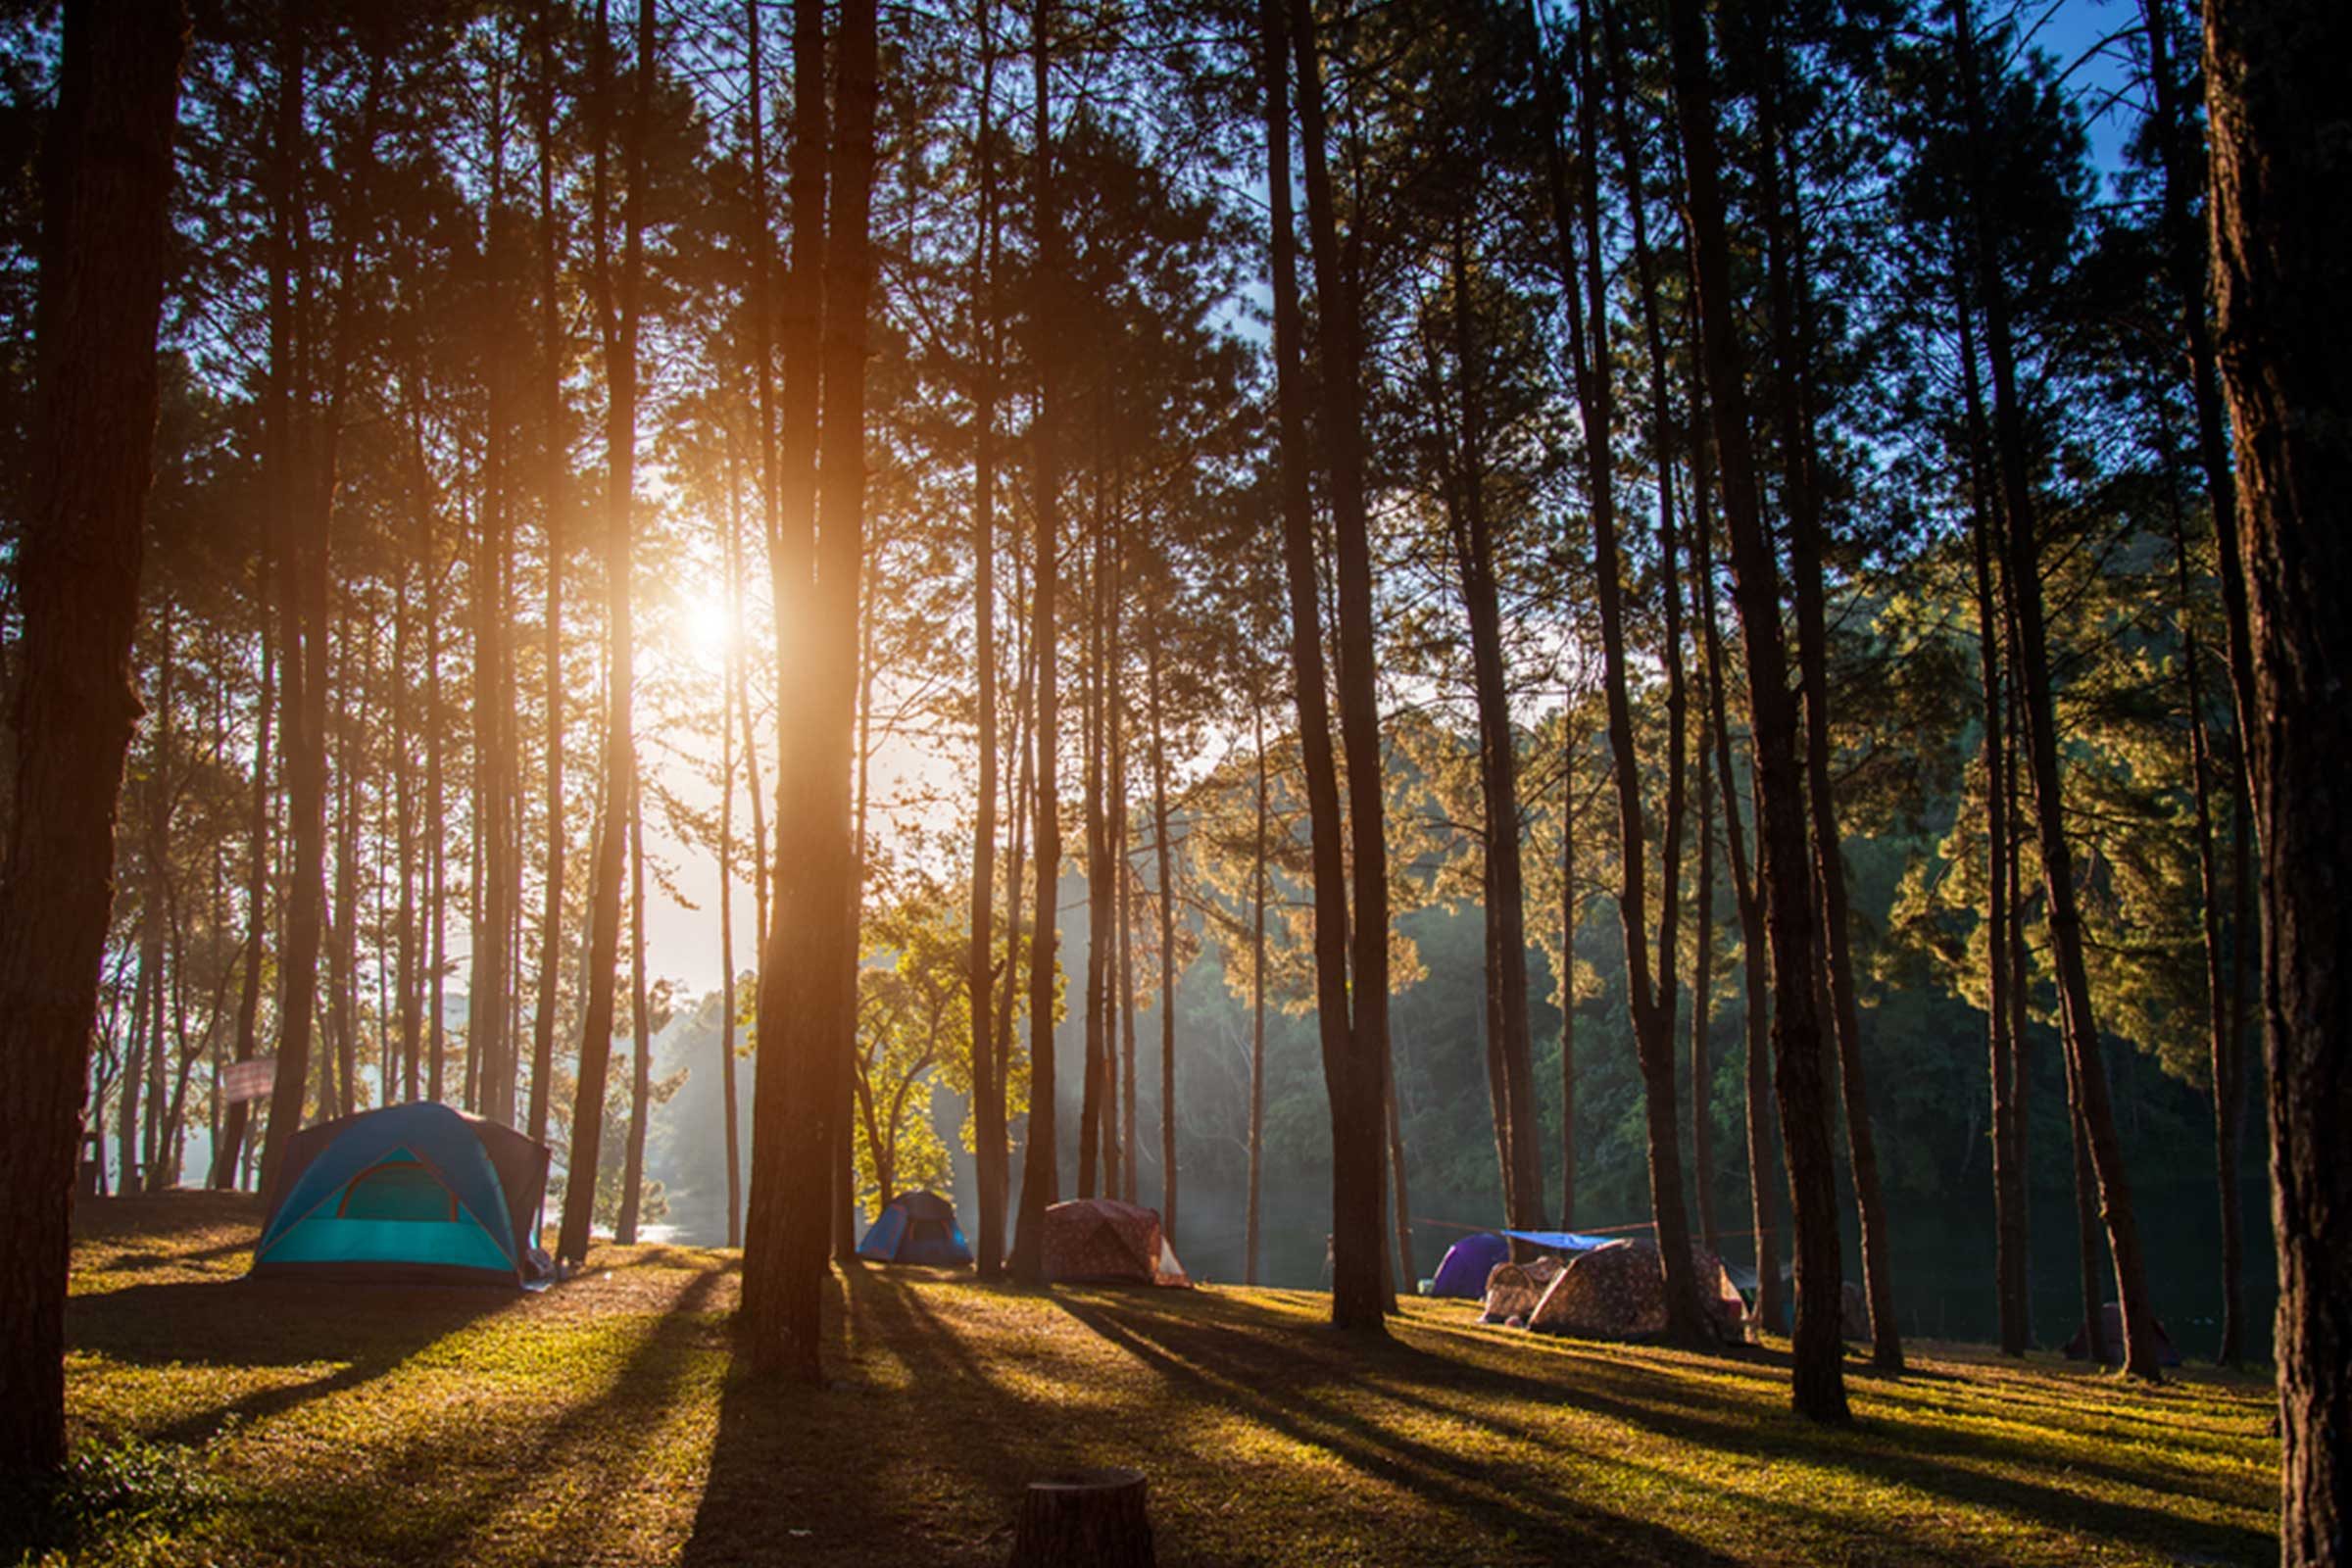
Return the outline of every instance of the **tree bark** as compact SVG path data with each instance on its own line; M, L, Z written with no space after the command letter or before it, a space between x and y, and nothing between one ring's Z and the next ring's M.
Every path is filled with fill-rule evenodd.
M1252 713L1255 777L1251 897L1251 1022L1250 1092L1248 1145L1248 1185L1245 1249L1245 1285L1258 1284L1265 1095L1265 984L1269 789L1262 696L1253 692Z
M103 947L113 895L114 836L123 762L138 710L129 662L138 609L144 520L158 401L155 346L169 238L172 143L186 21L177 0L73 1L65 9L59 93L41 154L42 247L35 374L39 430L30 508L17 545L18 603L24 619L14 708L13 808L0 883L0 1471L55 1471L66 1459L64 1358L71 1208Z
M994 878L998 855L998 735L996 561L997 415L1001 335L993 284L998 249L998 216L993 117L997 60L993 31L994 0L978 0L980 80L975 98L977 124L973 145L979 210L967 284L975 315L974 486L971 533L974 567L977 779L972 842L966 977L969 1000L975 1148L977 1267L981 1278L995 1278L1002 1270L1007 1159L1004 1081L1008 1064L993 1052L992 990L996 958L996 911Z
M2219 309L2217 348L2237 452L2236 526L2248 575L2254 675L2253 794L2262 864L2265 1048L2271 1088L2272 1192L2280 1287L2276 1341L2281 1411L2281 1560L2288 1568L2342 1561L2352 1550L2352 1471L2343 1435L2352 1428L2352 1265L2342 1234L2352 1207L2352 1172L2335 1144L2352 1118L2352 997L2343 958L2345 910L2352 906L2352 850L2340 833L2345 758L2352 755L2352 716L2341 692L2352 645L2342 610L2352 589L2352 399L2340 348L2352 333L2340 264L2352 242L2352 207L2342 200L2347 113L2341 62L2352 57L2352 14L2327 0L2221 0L2206 12L2205 78L2213 154L2212 227Z
M1987 479L1972 313L1964 293L1956 302L1968 426L1973 567L1979 642L1985 792L1987 1023L1996 1246L1995 1278L2001 1353L2023 1357L2030 1344L2029 1255L2025 1204L2027 1170L2019 1104L2023 1058L2010 1021L2012 885L2006 725L2007 693L2001 674L2001 623L1992 564L2000 551Z
M824 134L825 41L821 7L809 0L795 7L794 308L801 313L783 346L819 349L797 363L822 365L821 404L807 374L787 384L785 523L780 551L779 636L779 734L792 744L780 753L773 922L762 966L751 1217L747 1232L745 1312L755 1370L814 1384L823 1376L819 1339L823 1287L835 1236L838 1157L847 1150L850 1056L854 1048L859 850L852 814L858 703L860 581L864 564L865 368L873 260L868 240L879 62L874 0L849 0L836 25L833 132ZM823 192L822 233L810 233Z
M615 278L609 251L607 162L612 123L612 37L601 0L594 47L597 140L593 221L597 260L599 312L608 385L605 569L609 640L603 808L592 870L587 978L559 1257L583 1262L590 1241L614 1015L622 888L635 770L634 720L634 645L632 596L639 333L645 223L643 198L655 58L654 0L640 0L631 100L624 141L623 253Z
M1448 248L1451 268L1459 420L1455 431L1451 505L1463 605L1470 633L1484 819L1486 975L1491 1069L1501 1091L1494 1109L1507 1221L1515 1229L1544 1230L1541 1152L1536 1125L1515 732L1511 720L1493 533L1485 497L1486 447L1482 351L1475 327L1476 306L1463 221L1457 219Z
M1061 850L1056 775L1059 743L1057 615L1060 488L1057 445L1058 357L1046 311L1032 308L1037 397L1031 431L1034 527L1032 603L1035 721L1035 890L1029 971L1031 1068L1028 1127L1011 1267L1015 1282L1036 1288L1046 1284L1042 1249L1044 1212L1058 1197L1053 1004L1057 958L1056 895ZM1053 7L1050 0L1035 0L1032 14L1035 142L1032 153L1031 201L1037 248L1038 301L1050 299L1060 278L1062 239L1058 193L1055 189L1051 98Z
M2009 606L2016 633L2013 665L2023 701L2026 747L2046 900L2044 917L2059 993L2062 1035L2114 1263L2125 1325L2127 1369L2135 1377L2156 1381L2162 1377L2152 1305L2129 1182L2113 1119L2103 1054L2084 964L2071 846L2066 838L2052 685L2042 606L2039 550L2022 409L2016 383L2007 284L1999 269L1997 237L1981 224L1976 236L1978 281L1992 383L1994 440L2003 504ZM1955 0L1956 35L1973 145L1984 140L1970 0ZM1981 167L1971 171L1981 196L1985 178Z
M1349 1005L1344 1070L1335 1075L1326 1061L1332 1111L1335 1200L1333 1324L1340 1329L1380 1334L1395 1303L1383 1276L1384 1088L1389 1055L1389 898L1385 826L1385 769L1381 737L1364 457L1360 309L1353 253L1343 255L1333 184L1319 51L1310 0L1289 0L1289 42L1296 59L1301 150L1316 288L1323 442L1335 543L1341 732L1348 772L1348 827L1352 896L1347 997Z
M556 72L555 51L556 13L552 9L539 19L536 145L538 174L540 393L543 426L542 504L546 576L543 636L545 811L546 851L527 1125L532 1140L547 1141L562 963L566 945L563 933L567 838L564 808L564 581L566 567L571 485L568 421L563 383L567 344L560 307L561 231L554 199ZM730 1246L735 1242L730 1205Z
M1179 1188L1176 1111L1176 942L1170 810L1168 803L1160 630L1156 614L1148 638L1147 659L1148 698L1152 730L1150 748L1152 782L1160 948L1160 1017L1161 1053L1160 1137L1162 1169L1161 1218L1163 1233L1172 1245L1176 1235Z
M1809 862L1798 730L1788 692L1778 564L1762 515L1749 430L1744 350L1731 281L1714 92L1705 22L1697 0L1669 0L1669 30L1677 112L1686 168L1705 376L1747 662L1753 758L1759 805L1760 885L1773 964L1775 1080L1794 1215L1797 1309L1792 1350L1792 1400L1797 1412L1817 1421L1843 1423L1848 1417L1841 1363L1841 1272L1819 1014L1814 1000L1816 904Z
M1546 136L1547 169L1561 272L1569 280L1571 358L1581 417L1603 655L1603 689L1618 815L1621 875L1618 900L1627 957L1627 982L1645 1109L1646 1161L1655 1234L1665 1274L1667 1338L1691 1348L1713 1343L1700 1312L1683 1182L1673 1032L1680 838L1684 804L1684 708L1679 651L1668 648L1669 697L1668 788L1660 855L1662 878L1655 972L1652 968L1647 905L1647 841L1642 798L1642 766L1632 724L1621 564L1614 493L1612 365L1601 246L1597 157L1598 76L1592 64L1590 39L1579 39L1578 134L1580 161L1587 174L1576 193L1583 220L1582 254L1570 214L1565 155L1556 128ZM1674 580L1671 500L1661 501L1668 640L1679 641L1679 585ZM1554 79L1548 63L1539 68L1544 83ZM1660 472L1661 493L1671 495L1665 473ZM1544 117L1558 126L1557 107Z
M1290 616L1292 681L1309 819L1317 1033L1336 1135L1342 1130L1347 1102L1340 1089L1353 1060L1348 979L1348 927L1345 853L1322 622L1306 424L1306 394L1291 155L1289 0L1260 0L1260 64L1269 172L1269 252L1273 303L1282 537ZM1360 1194L1334 1162L1334 1220L1344 1206L1360 1225ZM1350 1231L1351 1289L1357 1287L1362 1238Z
M1792 156L1784 159L1780 108L1787 84L1786 51L1776 39L1769 47L1774 60L1773 85L1762 98L1760 182L1772 193L1767 197L1769 312L1780 373L1777 379L1786 506L1789 514L1791 575L1797 613L1799 672L1805 711L1804 760L1816 883L1821 902L1822 954L1832 1027L1837 1046L1849 1159L1859 1216L1864 1288L1870 1306L1875 1367L1899 1374L1904 1361L1893 1302L1890 1248L1864 1065L1850 947L1848 898L1831 758L1824 543L1809 395L1811 384L1811 314L1802 219L1796 207L1798 175Z

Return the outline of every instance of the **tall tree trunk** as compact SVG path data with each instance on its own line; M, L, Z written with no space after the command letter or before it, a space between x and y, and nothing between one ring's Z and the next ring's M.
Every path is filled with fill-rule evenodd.
M2342 1244L2342 1216L2352 1211L2352 1171L2334 1145L2352 1114L2352 988L2345 979L2343 922L2352 901L2352 857L2336 811L2352 731L2340 684L2352 653L2342 609L2352 588L2352 391L2345 382L2341 346L2352 334L2340 260L2352 246L2352 209L2341 196L2346 118L2341 63L2352 56L2352 14L2324 0L2222 0L2207 11L2205 73L2213 151L2212 226L2219 308L2217 347L2238 456L2235 522L2249 574L2256 723L2248 725L2262 872L2265 1041L2271 1090L2272 1188L2280 1278L2277 1335L2282 1444L2281 1559L2290 1568L2342 1561L2352 1537L2352 1471L2343 1435L2352 1428L2352 1265Z
M996 70L993 0L978 0L980 83L975 98L977 122L974 143L979 208L967 287L975 311L978 363L974 392L974 489L971 530L974 569L977 778L971 858L968 954L966 959L978 1210L975 1229L978 1271L984 1279L1002 1273L1007 1158L1004 1080L1009 1066L994 1053L992 983L996 958L995 872L998 855L998 735L996 564L997 413L1001 339L993 286L998 245L997 192L993 119Z
M2010 1021L2012 882L2004 681L2001 672L2001 633L1993 563L1998 551L1984 448L1984 422L1974 342L1973 315L1964 296L1956 301L1968 426L1973 567L1979 642L1985 791L1987 1027L1991 1096L1991 1134L1996 1242L1995 1278L2001 1352L2023 1357L2030 1344L2026 1211L2026 1151L2019 1122L2022 1054Z
M2243 1314L2242 1290L2233 1262L2242 1256L2231 1097L2226 1087L2235 1078L2233 1026L2230 1016L2222 928L2222 891L2216 858L2212 803L2213 770L2205 720L2200 643L2194 624L2195 607L2190 585L2187 527L2177 490L2168 486L2175 534L2177 586L2183 664L2182 685L2190 742L2190 781L2199 888L2200 932L2206 993L2206 1012L2216 1127L2217 1187L2224 1261L2223 1365L2236 1360L2236 1348L2229 1343ZM2163 456L2170 470L2170 434L2167 430Z
M560 308L561 230L554 198L556 73L555 48L556 13L552 8L539 19L536 144L538 186L540 398L543 435L541 502L546 572L543 635L543 681L546 851L527 1125L530 1138L544 1143L548 1135L561 968L566 945L563 937L565 868L564 766L564 587L571 526L569 426L563 382L568 345Z
M1573 1229L1577 1196L1576 1079L1576 944L1580 899L1577 868L1578 761L1585 736L1573 713L1577 695L1572 689L1563 705L1563 722L1567 739L1561 761L1560 845L1561 868L1559 1005L1560 1009L1561 1135L1562 1181L1559 1225L1564 1229Z
M738 1249L742 1240L742 1161L736 1033L740 997L735 961L733 900L737 858L733 822L736 765L734 713L741 685L739 664L749 656L743 642L741 491L733 439L729 441L728 515L722 544L729 604L729 633L721 675L722 760L718 857L720 879L719 905L722 970L721 1008L721 1071L726 1195L726 1246ZM743 738L751 740L748 725Z
M138 708L130 671L158 396L155 346L168 244L172 148L185 23L177 0L66 6L57 101L41 154L42 229L37 336L33 502L17 544L17 590L24 629L17 647L13 808L0 883L0 1471L55 1471L66 1459L64 1358L71 1207L101 960L113 893L111 871L121 777Z
M1999 268L1997 236L1981 224L1976 235L1978 281L1992 383L1994 441L2006 527L2007 583L2016 633L2013 666L2023 699L2027 760L2033 786L2034 822L2045 889L2045 925L2058 985L2062 1035L2115 1267L2125 1327L2127 1369L2137 1378L2162 1378L2153 1311L2130 1187L2111 1108L2105 1067L2084 963L2071 847L2066 837L2052 683L2043 616L2040 555L2023 412L2016 383L2007 282ZM1984 142L1970 0L1955 0L1956 33L1973 147ZM1980 197L1986 187L1981 152L1971 174Z
M1776 1143L1773 1128L1773 1088L1770 1067L1771 1000L1764 906L1747 856L1726 693L1725 660L1718 618L1713 548L1714 531L1707 456L1707 422L1696 321L1691 319L1689 387L1691 441L1692 564L1694 613L1702 643L1708 728L1713 749L1715 786L1741 942L1743 1015L1743 1128L1757 1289L1753 1317L1762 1328L1778 1334L1787 1320L1779 1262Z
M266 541L257 559L253 583L258 609L261 672L255 707L255 741L252 763L245 896L245 934L236 1020L235 1061L254 1060L259 1049L258 1024L270 904L270 744L276 671L276 649L270 626L269 552ZM215 1190L234 1190L250 1124L251 1100L239 1100L225 1106L207 1185Z
M1123 532L1114 501L1112 527L1113 564L1110 582L1107 635L1109 650L1105 711L1108 765L1106 845L1110 909L1105 963L1107 1002L1102 1069L1104 1083L1102 1123L1103 1196L1118 1199L1133 1183L1131 1166L1136 1154L1131 1138L1123 1132L1121 1116L1133 1123L1132 1073L1122 1088L1120 1043L1122 1030L1130 1041L1134 1035L1132 970L1128 958L1129 916L1127 908L1130 829L1122 605L1125 592Z
M632 1046L630 1112L627 1128L620 1202L614 1230L614 1241L623 1246L636 1245L642 1199L646 1144L651 1108L651 1039L646 954L642 782L632 776L628 814L630 967Z
M1106 816L1103 798L1106 752L1104 651L1106 589L1103 508L1102 394L1099 385L1095 397L1095 502L1080 552L1087 575L1077 584L1086 606L1084 668L1080 682L1084 710L1081 726L1081 811L1084 823L1088 924L1081 1102L1076 1192L1081 1200L1095 1197L1102 1139L1103 1094L1111 1052L1106 1038L1113 883L1104 870L1108 856Z
M1269 168L1270 260L1274 321L1283 546L1289 605L1293 687L1309 816L1316 1016L1325 1077L1336 1134L1351 1108L1342 1091L1353 1054L1348 1003L1347 889L1341 816L1322 626L1306 424L1303 338L1293 203L1289 95L1289 0L1260 0L1260 56ZM1334 1160L1334 1220L1344 1207L1360 1227L1360 1174L1351 1164L1346 1172ZM1350 1228L1350 1292L1360 1292L1364 1239ZM1380 1254L1375 1214L1372 1242Z
M1248 1151L1248 1184L1245 1248L1245 1285L1255 1286L1258 1282L1265 1093L1265 985L1269 790L1262 696L1253 692L1252 713L1255 773L1255 803L1251 895L1251 1054Z
M1340 1073L1326 1060L1332 1113L1335 1202L1333 1322L1337 1328L1380 1334L1395 1303L1383 1276L1384 1090L1389 1054L1389 898L1385 826L1385 771L1379 716L1363 430L1361 324L1355 258L1342 249L1315 24L1309 0L1289 0L1289 42L1296 59L1301 150L1316 288L1322 424L1335 550L1341 733L1347 762L1348 857L1352 895L1347 997L1351 1008Z
M799 750L780 756L773 923L762 966L753 1181L747 1241L745 1312L755 1370L814 1384L823 1375L819 1340L823 1284L835 1237L837 1198L848 1196L836 1163L846 1152L860 887L851 790L858 707L860 577L864 559L865 370L873 266L869 227L878 89L877 21L874 0L847 0L835 36L837 115L829 141L823 132L824 40L821 10L810 0L795 7L794 280L796 310L822 308L815 334L796 320L794 339L815 338L822 377L821 407L804 372L786 422L788 496L815 504L786 511L779 615L802 610L779 663L779 725ZM826 193L822 234L807 233L821 189Z
M1055 1121L1055 1083L1053 1006L1056 966L1056 890L1061 853L1056 775L1059 743L1057 623L1060 479L1056 447L1058 362L1047 312L1033 309L1035 361L1039 382L1031 429L1034 523L1032 611L1034 659L1036 879L1029 971L1031 1068L1028 1129L1011 1268L1015 1282L1033 1287L1045 1285L1042 1235L1045 1209L1059 1198ZM1035 136L1032 158L1031 198L1037 248L1037 299L1050 299L1060 278L1062 237L1058 194L1054 176L1051 91L1053 8L1051 0L1034 0L1032 14Z
M1493 532L1485 496L1487 449L1482 347L1475 328L1475 291L1462 223L1457 220L1449 244L1459 413L1452 489L1462 594L1471 639L1485 832L1484 855L1490 1055L1500 1084L1497 1130L1508 1224L1515 1229L1544 1230L1541 1148L1537 1129L1528 1000L1527 946L1515 731L1511 719Z
M622 254L616 278L610 254L608 166L613 117L612 43L604 0L600 0L594 45L597 140L593 196L598 308L608 385L605 569L609 639L604 748L605 799L592 870L587 976L559 1257L583 1262L590 1241L614 1015L622 887L634 775L633 507L637 428L638 348L645 222L643 212L648 127L652 107L656 17L653 0L639 0L635 64L625 134Z
M270 501L278 538L280 638L284 663L281 693L292 859L280 975L279 1037L262 1163L264 1190L270 1188L284 1143L302 1124L309 1083L323 904L325 751L323 691L325 623L313 590L325 580L324 519L303 517L310 485L309 391L296 365L294 301L302 161L307 157L302 129L305 48L302 14L289 9L279 29L271 168L272 248L270 287L270 376L266 393Z
M1160 622L1165 606L1156 611L1147 640L1148 702L1151 727L1150 763L1152 784L1160 948L1160 1137L1162 1171L1161 1215L1163 1232L1172 1243L1176 1235L1179 1189L1176 1108L1176 986L1178 980L1170 809L1168 801Z
M1841 1273L1819 1015L1814 999L1816 904L1810 872L1798 729L1788 692L1778 564L1762 514L1749 430L1744 349L1731 279L1714 93L1705 20L1697 0L1669 0L1669 29L1677 113L1686 168L1705 376L1747 662L1753 760L1760 810L1758 874L1773 964L1775 1077L1795 1226L1797 1314L1792 1348L1792 1398L1798 1413L1826 1423L1849 1419L1840 1359Z
M1598 83L1588 39L1580 41L1578 138L1584 177L1577 192L1584 221L1580 256L1563 155L1556 130L1547 138L1547 173L1561 272L1569 281L1571 356L1582 425L1603 655L1603 683L1618 813L1621 878L1618 899L1626 950L1629 999L1644 1094L1647 1168L1656 1240L1663 1260L1668 1338L1690 1348L1712 1343L1700 1310L1683 1182L1673 1036L1675 937L1684 782L1685 720L1679 650L1666 649L1669 677L1668 789L1660 854L1661 895L1654 984L1647 911L1647 840L1641 793L1642 769L1632 723L1622 578L1614 496L1612 364L1602 260L1597 163ZM1679 641L1679 586L1674 581L1671 500L1661 499L1669 644ZM1549 64L1540 70L1544 83L1555 81ZM1661 471L1661 498L1672 493ZM1546 118L1558 125L1556 102Z
M1767 188L1768 304L1774 341L1786 505L1789 514L1791 577L1796 601L1799 667L1805 713L1804 758L1817 889L1821 901L1822 959L1840 1074L1849 1161L1857 1201L1865 1291L1871 1310L1874 1366L1900 1373L1904 1359L1894 1308L1885 1201L1870 1108L1850 949L1848 896L1831 762L1831 717L1828 706L1825 549L1809 397L1811 382L1811 306L1794 156L1784 157L1780 109L1787 85L1786 52L1774 34L1772 83L1760 100L1762 138L1759 182Z

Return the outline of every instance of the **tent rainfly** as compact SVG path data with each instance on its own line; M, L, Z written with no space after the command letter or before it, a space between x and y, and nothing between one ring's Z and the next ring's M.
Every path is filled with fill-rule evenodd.
M477 1284L518 1288L543 1283L543 1254L535 1258L536 1221L551 1158L547 1147L506 1126L462 1113L437 1102L418 1102L373 1110L303 1128L289 1139L269 1196L269 1215L254 1254L252 1275L322 1278L346 1282Z

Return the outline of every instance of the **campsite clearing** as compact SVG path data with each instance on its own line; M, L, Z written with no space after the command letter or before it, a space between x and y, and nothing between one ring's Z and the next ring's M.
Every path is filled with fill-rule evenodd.
M1974 1349L1923 1345L1900 1381L1850 1368L1859 1427L1824 1432L1788 1414L1786 1358L1770 1348L1721 1359L1478 1327L1469 1302L1408 1302L1391 1344L1359 1347L1322 1328L1323 1298L1285 1291L1058 1289L1042 1296L978 1287L964 1271L851 1269L828 1299L830 1389L762 1388L730 1373L728 1319L738 1290L734 1254L673 1248L598 1249L585 1277L537 1296L447 1288L243 1280L259 1205L232 1196L176 1194L78 1205L68 1394L77 1435L188 1446L212 1486L182 1524L125 1529L81 1561L155 1564L1001 1563L1022 1483L1058 1466L1109 1463L1144 1470L1163 1564L1915 1563L2263 1563L2273 1560L2277 1453L2266 1383L2192 1370L2162 1390L2140 1391L2042 1353L2020 1367Z

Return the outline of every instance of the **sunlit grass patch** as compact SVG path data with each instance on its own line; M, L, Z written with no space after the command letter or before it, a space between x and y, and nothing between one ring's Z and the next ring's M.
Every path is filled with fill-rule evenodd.
M853 1268L828 1290L827 1388L762 1384L735 1368L729 1323L739 1289L734 1254L674 1248L599 1249L584 1276L541 1296L230 1281L215 1273L259 1219L158 1198L102 1209L75 1267L109 1276L74 1302L70 1393L78 1434L176 1445L220 1494L139 1562L362 1564L1001 1563L1019 1487L1043 1471L1076 1463L1132 1464L1148 1473L1162 1561L1170 1564L1910 1563L2258 1563L2271 1560L2276 1453L2262 1382L2195 1372L2154 1392L2049 1358L2010 1363L1969 1347L1923 1346L1900 1380L1853 1369L1854 1430L1823 1432L1788 1412L1785 1345L1720 1358L1484 1329L1460 1303L1408 1301L1385 1343L1336 1335L1311 1292L997 1289L950 1271Z

